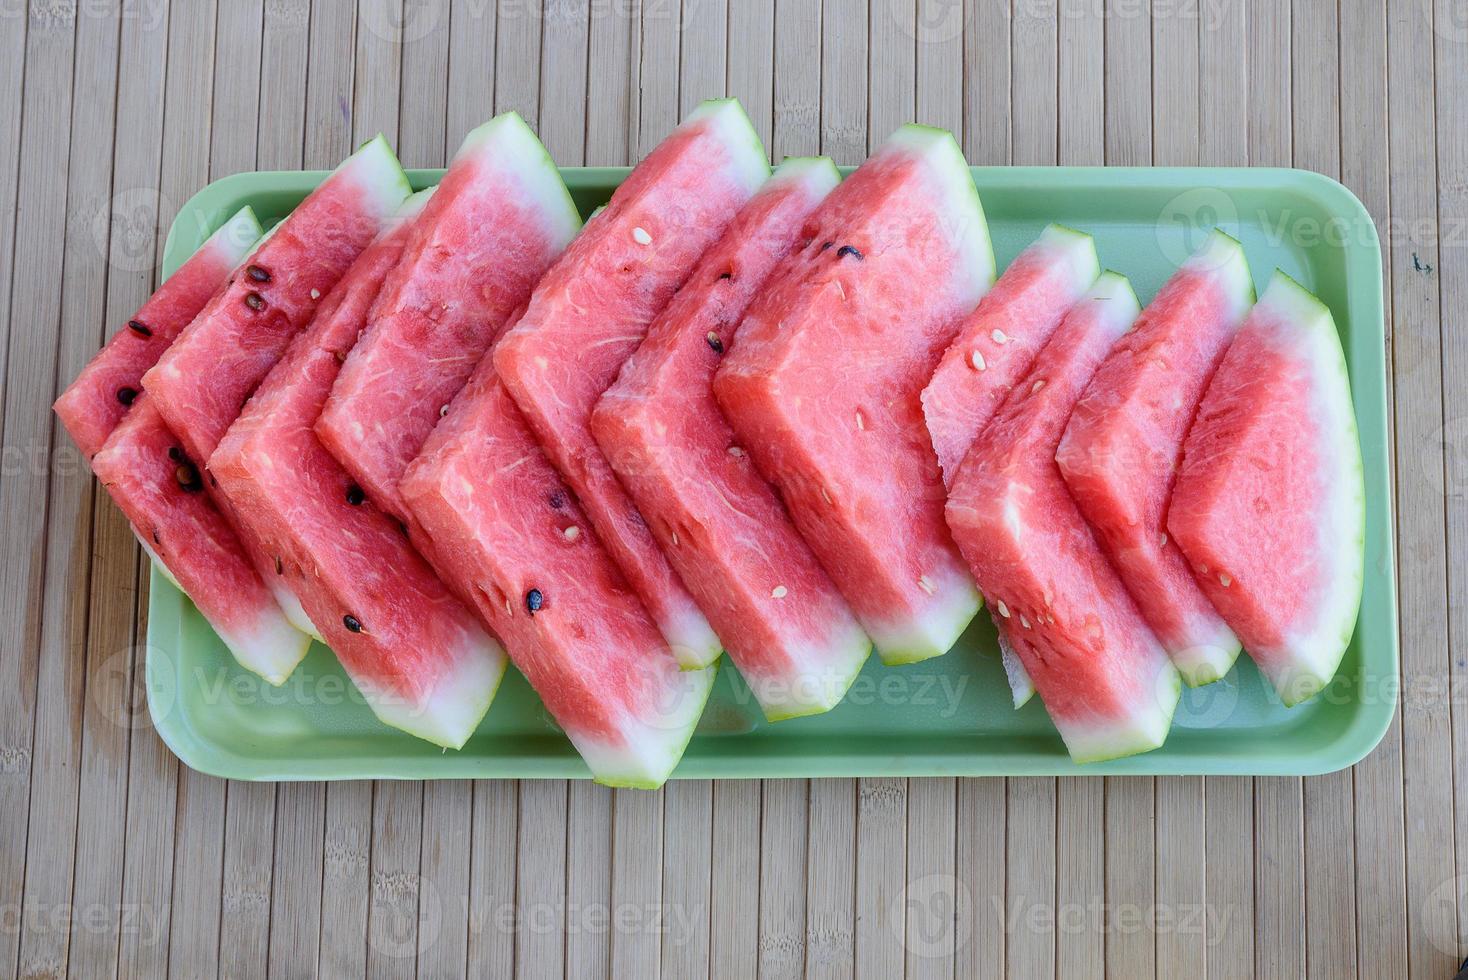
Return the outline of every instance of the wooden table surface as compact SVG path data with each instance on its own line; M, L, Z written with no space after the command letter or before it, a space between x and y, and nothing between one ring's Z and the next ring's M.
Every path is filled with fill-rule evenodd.
M1458 749L1468 761L1468 722L1450 684L1468 649L1468 10L1460 0L1048 0L591 0L360 0L7 0L0 16L0 306L3 316L3 469L0 473L0 976L456 976L694 976L1033 977L1452 976L1468 916L1467 797L1455 791ZM241 170L329 167L372 133L388 133L408 166L440 166L469 126L500 110L518 109L563 165L635 162L700 98L727 93L742 98L774 155L821 153L855 164L896 125L914 118L955 131L973 164L1260 164L1308 167L1343 179L1376 218L1386 258L1405 707L1375 753L1352 770L1318 778L849 779L671 783L662 793L615 792L577 781L243 785L199 775L180 765L154 735L139 704L147 567L126 527L49 413L49 401L152 289L163 227L204 182Z

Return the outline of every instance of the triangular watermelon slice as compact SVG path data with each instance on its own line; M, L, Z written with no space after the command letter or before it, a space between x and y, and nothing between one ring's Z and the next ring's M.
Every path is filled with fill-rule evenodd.
M961 321L993 282L994 261L983 212L966 162L950 133L907 125L830 194L808 225L809 242L789 257L748 313L714 380L717 400L762 474L778 488L798 528L888 663L910 662L944 654L980 608L979 594L943 520L944 484L923 419L919 397Z
M416 218L431 192L411 196L382 235L359 256L257 391L209 460L209 468L237 520L281 561L276 565L380 720L445 747L460 748L476 728L493 697L506 665L502 651L411 547L395 519L380 511L321 445L312 428L347 352L355 343L383 280L400 259Z
M90 459L102 446L142 390L142 378L175 339L225 283L231 273L261 236L261 228L251 207L241 209L209 237L190 258L171 275L86 366L56 402L53 408L84 455Z
M1330 682L1353 632L1364 584L1364 493L1361 454L1345 361L1331 311L1291 278L1277 271L1230 345L1211 381L1187 438L1166 524L1191 565L1203 590L1288 706L1313 696Z
M592 407L701 256L770 173L764 149L737 99L705 101L625 179L600 215L591 222L536 288L526 312L495 349L496 370L552 461L575 490L604 544L635 588L685 668L704 667L716 660L723 646L661 550L594 440L589 426Z
M714 402L711 380L723 354L734 345L738 323L778 262L799 244L804 221L841 178L829 158L787 158L705 254L686 283L649 329L647 336L592 412L592 430L612 467L636 503L669 560L708 617L770 720L827 711L841 699L870 653L870 641L792 523L771 487L759 477Z
M1239 242L1216 230L1167 282L1140 316L1136 328L1113 348L1077 405L1057 452L1057 461L1078 506L1099 535L1102 543L1141 610L1189 685L1200 685L1224 677L1237 657L1240 642L1194 583L1179 548L1167 538L1164 521L1184 439L1207 384L1254 297L1252 278Z
M1068 310L1093 283L1100 271L1092 236L1052 223L1036 240L1016 257L966 320L922 394L924 417L946 481L949 485L968 449Z
M1073 407L1101 359L1137 316L1139 306L1125 278L1107 272L1067 314L971 448L955 478L945 513L986 599L1003 621L1000 629L1035 686L1075 762L1098 761L1154 749L1164 742L1181 689L1177 673L1095 540L1068 491L1052 456Z
M205 491L201 469L192 462L154 408L151 396L143 395L92 459L94 473L129 521L143 547L166 577L188 596L240 664L275 685L282 685L307 651L311 638L296 628L284 614L272 591L267 588L228 520Z
M320 302L401 205L410 191L405 174L385 140L379 135L349 157L256 246L239 275L213 299L142 379L158 411L190 459L203 466L247 399L314 314ZM274 557L247 530L236 526L236 533L262 578L292 622L302 630L321 639L321 633L302 608L294 593L277 580Z
M493 357L485 357L399 485L418 524L432 539L431 557L441 574L474 602L600 783L651 788L662 785L681 756L706 702L717 668L682 672L651 618L589 526L586 515L538 445L495 373Z
M516 113L497 116L468 133L420 219L404 258L384 284L362 339L349 354L315 428L321 440L378 506L406 523L412 518L396 488L401 475L490 345L524 305L536 283L577 232L581 222L557 168L533 132Z

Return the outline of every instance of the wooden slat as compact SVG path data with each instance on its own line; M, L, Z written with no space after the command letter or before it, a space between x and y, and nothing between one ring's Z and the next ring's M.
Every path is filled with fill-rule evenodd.
M918 54L925 46L915 43L917 9L909 4L872 4L869 50L864 67L874 81L866 81L862 87L869 102L867 133L867 143L859 157L880 145L897 128L911 121L927 121L918 108ZM961 89L956 94L961 111Z
M1434 469L1443 448L1445 386L1462 384L1459 378L1445 383L1440 254L1448 240L1439 239L1438 170L1431 130L1436 118L1435 49L1431 6L1393 3L1387 6L1387 55L1391 233L1388 238L1391 285L1392 354L1394 369L1396 445L1400 447L1396 489L1402 665L1404 692L1402 719L1405 798L1408 967L1411 976L1447 975L1455 968L1461 887L1453 844L1454 774L1451 700L1438 694L1442 677L1453 672L1447 617L1449 573L1444 554L1447 530L1443 490L1421 476L1420 453Z
M398 154L405 167L443 167L446 161L450 10L449 0L415 0L404 5L403 20L398 31L402 79L399 99Z
M727 58L726 62L727 94L740 99L766 147L771 147L774 109L774 0L733 0L728 7Z
M760 817L762 806L762 783L753 780L715 781L713 789L713 838L716 843L712 855L712 898L710 906L710 922L719 924L710 930L711 977L750 977L756 975L759 931L759 876L753 873L751 863L760 846Z
M453 0L450 13L447 116L445 152L452 155L469 130L491 116L495 110L495 86L497 10L495 4L484 0Z
M727 28L729 16L729 0L701 0L697 4L684 4L678 30L680 43L678 114L680 118L692 110L700 101L725 95L727 80Z
M916 121L948 130L961 140L963 128L963 70L964 44L961 3L948 4L918 0L910 32L903 23L894 34L902 38L911 37L916 40L917 106ZM887 4L895 22L899 16L906 20L909 11L905 4ZM879 72L873 72L874 90L888 87ZM878 129L873 138L884 138L886 134Z
M760 829L759 864L759 977L776 979L801 977L804 971L806 918L804 881L808 855L807 829L809 781L798 779L764 781Z
M259 74L259 113L257 163L263 169L289 169L302 167L306 105L301 96L307 85L308 43L311 11L309 0L277 0L264 4Z
M581 919L566 937L566 975L591 977L607 975L610 969L610 937L608 928L597 928L596 910L611 909L611 880L613 824L612 791L584 780L569 783L566 872L568 908L580 909ZM710 835L704 834L703 840L708 843Z
M821 779L811 781L808 820L808 845L806 879L805 967L807 977L833 978L853 976L855 968L855 929L854 924L857 866L852 857L857 845L856 829L857 817L856 779Z
M437 937L433 929L420 938L419 930L420 900L427 895L430 911L438 906L436 882L420 877L423 830L423 784L385 779L375 783L369 871L369 892L366 969L369 977L390 977L401 974L405 967L412 964L419 950L421 940L431 944Z
M1012 19L1002 5L975 0L965 0L963 13L964 115L963 149L971 165L999 165L1009 161L1011 110L1010 98L1011 72L1009 41ZM941 24L950 25L954 4L932 2L918 12L922 23L935 16Z
M13 556L0 571L0 616L7 625L0 665L0 747L4 761L0 786L0 832L8 843L0 852L0 896L16 912L16 923L0 940L0 968L11 970L24 963L26 920L22 903L32 853L26 843L30 825L39 842L47 841L44 812L32 823L32 786L45 788L51 774L42 767L64 762L47 757L55 745L44 722L38 725L37 696L67 697L55 688L56 666L47 663L42 681L43 600L65 601L60 594L47 595L46 512L50 476L51 418L47 408L55 377L61 297L56 290L35 289L29 283L61 280L64 242L52 216L66 213L70 130L55 121L71 117L71 68L75 39L74 18L39 15L29 16L25 35L26 63L17 196L29 206L14 212L15 249L13 268L15 289L7 311L6 377L0 419L4 447L18 447L28 463L0 471L0 527ZM9 330L9 324L42 325L41 329ZM51 658L64 656L52 641Z
M954 976L958 937L956 929L958 898L956 823L957 815L956 782L950 778L916 778L909 780L907 807L907 853L905 911L906 977L933 978Z
M710 959L708 911L712 895L713 806L712 782L673 780L664 788L664 813L662 859L663 875L661 905L661 975L665 977L701 977L709 974Z
M474 786L473 827L470 845L471 871L467 973L473 977L509 978L514 972L516 891L517 879L516 842L518 834L518 786L513 781L477 781Z
M1087 0L1062 0L1060 7L1058 67L1058 160L1061 165L1099 165L1104 162L1104 37L1102 11Z
M1353 770L1357 865L1355 885L1358 971L1365 977L1401 976L1406 972L1407 921L1405 885L1405 830L1401 711L1396 712L1381 745ZM1385 3L1381 0L1349 0L1340 6L1340 28L1345 39L1340 48L1340 102L1341 180L1361 198L1375 220L1386 257L1385 271L1390 276L1391 258L1387 219L1390 206L1386 74L1387 52ZM1386 316L1389 406L1393 401L1392 316ZM1388 427L1395 429L1389 412ZM1394 446L1403 444L1393 435Z
M563 167L584 164L588 120L581 114L563 111L564 106L584 104L587 97L590 9L578 4L553 1L546 9L542 41L542 57L551 70L542 72L540 101L555 110L543 113L539 123L538 134L554 160Z
M565 947L561 933L566 924L567 784L564 780L535 780L523 783L520 789L517 852L516 909L519 927L516 932L515 957L515 976L522 978L561 974ZM649 871L656 873L659 864L654 860Z
M81 466L51 466L47 492L44 577L39 584L46 605L40 633L35 725L31 775L29 832L25 839L25 906L19 907L16 922L20 927L19 975L25 976L66 969L70 924L50 911L70 908L78 826L78 770L83 747L81 736L85 672L92 495L91 479ZM59 319L45 322L34 342L54 345L53 396L92 354L106 288L106 249L67 249L60 277ZM63 34L71 30L78 70L74 73L69 108L71 133L100 133L103 146L111 146L118 37L116 20L106 16L58 23L51 29ZM67 206L108 200L111 159L75 139L56 150L71 157L65 168ZM50 458L57 459L68 438L53 426L35 429L38 439L50 430ZM25 416L7 415L6 445L12 444L11 426ZM67 230L64 223L51 229L48 236L58 240Z
M1008 780L1005 900L1004 911L1007 923L1020 922L1019 928L1007 928L1006 963L1009 975L1033 977L1054 976L1056 969L1055 931L1044 927L1045 919L1027 918L1036 910L1047 917L1055 913L1057 898L1057 785L1053 778L1018 778Z
M820 5L815 3L784 2L776 4L774 32L774 114L770 145L775 161L786 155L806 155L818 152L820 132L820 86L822 29Z
M636 138L636 80L633 66L634 38L640 27L638 20L625 14L623 4L593 5L590 25L586 133L587 163L591 165L624 165L630 163Z
M372 841L373 785L367 782L331 783L326 796L323 871L321 886L321 933L318 974L322 976L360 976L366 973L366 945L371 887L370 865Z
M1053 10L1046 6L1018 3L1013 10L1010 42L1012 50L1011 117L1020 123L1013 128L1010 159L1017 165L1039 164L1054 165L1058 150L1058 22Z
M653 977L657 975L660 956L660 937L653 929L649 917L663 909L661 883L664 793L639 790L616 790L613 795L612 909L629 909L633 925L612 929L611 957L613 976ZM538 964L528 976L545 975Z
M473 783L466 781L437 781L424 785L421 849L419 858L417 971L419 976L433 977L455 976L465 969L469 947L471 893L471 861L469 853L473 830Z
M907 801L908 780L899 778L867 778L858 781L857 811L855 921L855 959L862 977L887 977L899 975L904 968L905 912Z
M957 871L953 902L957 916L954 924L952 944L955 948L955 977L1003 976L1008 941L1005 885L1006 877L1006 779L966 779L958 781L955 832L957 847Z

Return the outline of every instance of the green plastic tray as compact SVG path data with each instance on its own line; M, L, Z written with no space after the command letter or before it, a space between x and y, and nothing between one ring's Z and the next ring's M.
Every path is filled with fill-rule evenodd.
M1357 629L1334 686L1307 704L1286 710L1244 656L1225 681L1185 693L1165 747L1124 761L1073 766L1038 700L1013 711L986 613L946 657L900 668L883 667L873 656L845 702L827 715L768 724L727 658L711 701L675 777L796 777L882 775L1314 774L1343 768L1363 758L1381 739L1396 705L1398 660L1386 402L1381 259L1374 223L1357 199L1342 186L1316 173L1280 169L974 168L1001 268L1054 219L1095 234L1103 266L1128 274L1144 302L1216 224L1242 240L1258 284L1278 266L1318 294L1334 312L1348 359L1364 457L1367 498L1365 593ZM242 779L586 777L588 772L522 677L512 667L486 720L463 750L447 752L378 724L328 650L316 645L285 686L276 690L237 666L191 603L154 570L151 581L146 676L150 708L159 734L184 763L199 771ZM182 209L167 238L163 268L170 273L232 212L249 203L267 225L286 214L325 176L321 171L238 174L207 186ZM571 168L562 172L583 214L604 202L627 171L621 168ZM413 171L415 187L435 183L440 171Z

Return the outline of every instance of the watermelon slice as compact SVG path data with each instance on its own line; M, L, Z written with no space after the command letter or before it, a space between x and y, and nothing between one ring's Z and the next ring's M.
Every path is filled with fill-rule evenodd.
M665 780L681 756L709 694L716 668L682 672L660 633L589 526L586 515L537 444L513 402L496 377L493 358L486 356L399 485L419 525L434 542L429 552L443 577L472 599L600 783L655 788Z
M976 613L981 599L943 521L944 485L921 412L920 394L961 321L992 283L994 264L984 216L967 164L948 132L906 125L828 197L804 230L808 243L788 258L746 315L735 344L715 375L714 392L733 428L761 471L779 490L797 527L889 664L915 661L946 653Z
M525 303L537 281L575 234L581 222L559 173L538 139L516 113L499 115L468 134L419 221L404 259L384 284L363 337L349 355L316 426L318 437L378 506L404 522L411 517L396 487L402 474L490 344Z
M966 320L922 395L924 416L946 481L949 485L971 443L984 427L1068 310L1093 283L1100 271L1094 243L1090 235L1053 223L1012 262Z
M399 207L409 192L407 179L387 143L379 135L353 154L258 244L241 274L215 297L146 374L142 382L160 414L191 460L206 462L245 401L313 315L320 301ZM292 591L274 573L274 557L245 529L236 526L237 535L261 576L297 629L322 638Z
M647 336L592 412L592 429L609 462L631 495L675 570L709 617L770 721L826 711L840 701L870 652L870 642L789 519L772 489L758 475L714 403L711 378L745 311L781 258L797 246L804 221L841 177L829 158L787 158L700 261L688 282L651 326Z
M84 455L89 458L97 453L142 390L142 376L220 288L262 233L252 209L246 206L215 231L183 265L171 275L86 366L56 402L53 408Z
M1309 698L1330 683L1353 632L1363 588L1364 496L1361 455L1344 356L1330 310L1288 276L1277 271L1230 346L1209 387L1187 439L1166 525L1190 563L1200 585L1288 706Z
M319 442L312 428L345 356L355 342L382 283L401 256L416 216L431 192L412 195L383 234L366 249L324 300L307 331L299 335L233 424L208 463L235 517L281 560L277 567L382 721L440 745L459 749L482 720L504 671L504 654L408 543L395 520L376 508Z
M293 626L257 572L226 518L205 493L200 469L186 456L180 441L167 428L148 394L139 398L92 460L93 471L127 518L150 558L192 601L239 663L275 685L283 683L308 649L309 637Z
M1207 383L1254 297L1252 279L1239 242L1216 231L1162 288L1132 331L1109 354L1079 402L1058 449L1056 460L1078 506L1095 530L1143 614L1190 686L1223 678L1239 654L1239 641L1196 585L1180 550L1165 534L1164 520L1185 436Z
M1002 632L1025 668L1076 762L1110 759L1156 748L1164 742L1180 691L1178 674L1094 539L1062 480L1052 455L1074 404L1109 348L1134 320L1139 307L1125 278L1107 272L1066 316L971 448L955 478L947 508L948 520L984 594L1004 622Z
M697 261L770 173L764 149L737 99L705 101L626 178L596 221L588 226L536 288L526 312L495 350L496 370L555 465L576 491L604 545L641 596L681 663L690 669L706 666L716 660L723 645L666 559L596 443L589 427L592 408Z

